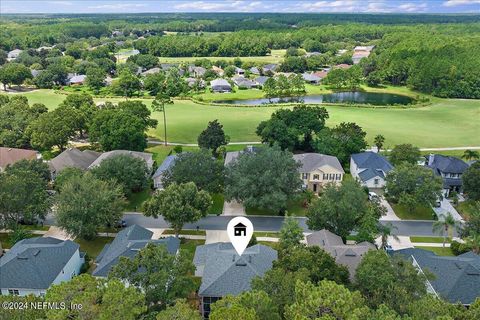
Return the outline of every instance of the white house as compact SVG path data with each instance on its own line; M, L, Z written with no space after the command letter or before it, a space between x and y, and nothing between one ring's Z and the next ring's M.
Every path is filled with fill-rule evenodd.
M386 183L386 175L394 168L386 159L386 158L379 154L374 152L368 151L351 155L350 168L351 176L359 181L362 186L365 186L371 189L379 189L384 187Z
M50 237L36 237L22 240L16 243L5 255L0 258L0 293L3 295L15 295L24 296L30 294L38 296L44 295L49 287L71 279L80 273L81 268L85 261L83 253L80 252L78 244L69 240L65 241Z

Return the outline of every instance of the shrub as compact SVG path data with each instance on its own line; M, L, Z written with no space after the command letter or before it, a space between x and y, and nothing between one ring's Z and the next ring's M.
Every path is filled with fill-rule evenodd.
M450 247L455 256L471 251L471 247L467 244L458 242L459 241L452 241L451 243L451 247Z

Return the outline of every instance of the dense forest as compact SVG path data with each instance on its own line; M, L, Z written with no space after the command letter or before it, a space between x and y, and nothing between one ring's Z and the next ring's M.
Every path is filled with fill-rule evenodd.
M115 51L122 48L137 48L141 53L157 57L235 57L264 56L276 49L300 49L321 54L310 58L302 56L286 57L281 67L281 71L292 72L315 71L339 63L351 63L351 53L354 47L360 45L375 45L370 57L361 60L361 65L365 82L374 86L383 84L406 85L420 91L442 97L480 98L480 15L392 15L304 14L179 14L105 15L27 15L21 16L7 15L0 24L0 60L6 59L6 52L15 49L27 50L14 62L20 62L28 67L38 62L45 69L53 62L58 61L61 56L87 60L75 72L81 73L89 61L93 60L108 72L115 72ZM56 50L49 51L48 57L42 56L43 52L34 52L37 47L54 45ZM341 57L337 53L340 49L347 52ZM71 60L66 65L74 65Z

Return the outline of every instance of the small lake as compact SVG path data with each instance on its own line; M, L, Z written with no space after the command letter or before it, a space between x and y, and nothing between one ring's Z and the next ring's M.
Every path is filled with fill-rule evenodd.
M248 99L238 100L219 100L213 101L213 103L239 105L255 105L283 103L304 103L308 104L335 103L365 104L376 105L393 105L395 104L406 105L411 103L415 100L407 96L387 93L361 92L335 92L335 93L315 95L309 95L297 97L273 98Z

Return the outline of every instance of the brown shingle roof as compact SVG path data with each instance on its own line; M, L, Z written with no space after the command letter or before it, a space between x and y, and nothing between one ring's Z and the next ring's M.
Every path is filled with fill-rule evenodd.
M24 159L29 160L36 159L37 157L37 151L24 149L10 148L4 147L0 147L0 169L4 169L7 165L10 165Z

